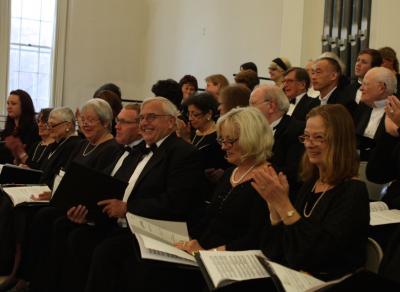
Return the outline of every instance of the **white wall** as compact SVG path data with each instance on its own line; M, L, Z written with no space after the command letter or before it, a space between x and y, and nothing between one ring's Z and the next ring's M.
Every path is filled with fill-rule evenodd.
M399 59L400 55L400 41L399 34L400 20L399 16L400 6L400 1L396 0L372 0L371 20L370 39L370 48L378 48L386 46L392 47L397 53Z
M222 73L232 80L232 73L238 71L240 63L253 60L259 67L261 75L266 76L268 63L279 54L281 42L282 2L273 0L206 0L202 1L192 0L151 0L143 1L121 0L71 0L69 4L65 66L63 104L76 107L89 97L98 86L106 82L116 82L122 89L124 96L135 99L142 99L151 95L150 86L159 79L173 78L178 80L185 74L193 74L198 78L200 87L204 86L203 80L209 74Z
M232 76L242 62L253 61L258 65L261 76L268 76L267 68L271 60L278 56L288 57L294 66L303 66L308 59L316 58L321 52L321 41L323 18L324 1L320 0L202 0L143 0L139 1L125 0L70 0L68 12L67 40L65 62L63 104L76 107L89 98L97 87L106 82L116 82L122 89L124 96L133 99L142 99L152 94L150 88L158 79L173 78L178 80L185 74L192 74L198 78L200 87L204 87L204 78L209 74L222 73L232 81ZM400 0L373 0L372 6L370 46L376 48L388 45L400 52L400 38L396 38L400 20L397 15L400 8Z

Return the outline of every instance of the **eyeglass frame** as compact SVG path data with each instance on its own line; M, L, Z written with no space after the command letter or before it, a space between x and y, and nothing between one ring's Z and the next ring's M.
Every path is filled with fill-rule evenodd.
M322 136L317 137L313 137L309 135L304 134L299 136L298 135L298 139L300 143L304 144L308 142L309 142L315 145L321 145L327 141L327 138Z
M223 139L220 137L216 139L217 143L222 146L224 145L230 147L232 147L239 139L240 138L230 139Z
M68 123L68 121L64 121L60 122L54 125L51 125L48 123L45 124L47 129L50 130L55 128L65 123Z
M139 122L139 118L136 118L135 121L128 121L124 119L119 119L117 116L114 120L116 124L126 125L133 124L138 124Z
M168 116L169 117L173 117L172 115L168 114L161 114L149 113L145 115L139 115L138 120L139 118L139 122L143 122L141 121L145 120L149 122L152 122L156 120L157 118L162 117Z

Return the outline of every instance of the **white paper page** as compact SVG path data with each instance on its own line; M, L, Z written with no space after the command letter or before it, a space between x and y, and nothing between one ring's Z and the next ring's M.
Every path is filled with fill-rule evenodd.
M48 192L52 191L47 186L37 185L39 186L35 186L13 187L6 187L2 189L9 195L15 206L21 203L26 202L48 202L48 200L34 200L30 197L32 196L36 196L44 192Z
M174 222L158 220L150 219L128 213L127 214L127 219L130 226L134 233L138 233L150 236L157 239L172 245L180 241L190 241L188 234L186 222Z
M386 210L377 212L371 212L370 215L370 225L372 226L388 224L396 223L400 223L400 210L394 209L390 210Z
M259 261L256 256L260 256L265 257L260 250L253 250L249 251L239 251L235 252L225 251L200 251L200 255L202 260L215 287L221 286L220 284L226 281L227 283L231 282L230 280L240 281L244 280L264 278L269 277L268 273Z
M61 182L62 178L64 177L65 171L61 170L60 170L59 174L55 176L53 184L53 188L52 193L51 195L53 196Z
M370 202L370 212L375 212L380 211L387 210L389 209L387 205L382 201L377 201L375 202Z
M183 258L171 253L165 252L170 250L171 246L162 251L155 249L150 248L146 248L144 240L146 241L146 245L150 247L159 246L160 243L163 244L165 243L159 242L153 245L154 240L148 237L135 234L138 241L142 258L146 259L150 259L169 262L194 266L198 266L196 262L192 256L182 251L181 252L186 254Z
M273 269L280 280L286 292L302 292L317 286L324 284L324 282L307 274L296 271L276 263L270 261L269 263Z

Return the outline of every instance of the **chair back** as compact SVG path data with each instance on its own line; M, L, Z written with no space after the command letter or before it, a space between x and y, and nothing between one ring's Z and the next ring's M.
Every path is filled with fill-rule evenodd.
M378 273L379 267L383 257L383 253L382 249L378 243L373 239L372 238L368 238L368 240L366 250L366 258L365 269L372 272L377 273Z

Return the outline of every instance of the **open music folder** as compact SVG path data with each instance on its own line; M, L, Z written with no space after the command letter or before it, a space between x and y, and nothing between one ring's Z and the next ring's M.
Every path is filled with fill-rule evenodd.
M87 220L94 221L103 220L107 218L107 215L102 212L102 207L98 206L97 203L102 200L111 199L122 199L124 193L128 183L117 179L101 172L87 167L77 163L73 162L61 180L51 199L50 204L65 211L65 212L74 206L83 205L88 209Z
M43 172L39 170L28 168L20 167L15 165L9 164L0 164L0 184L38 184Z

